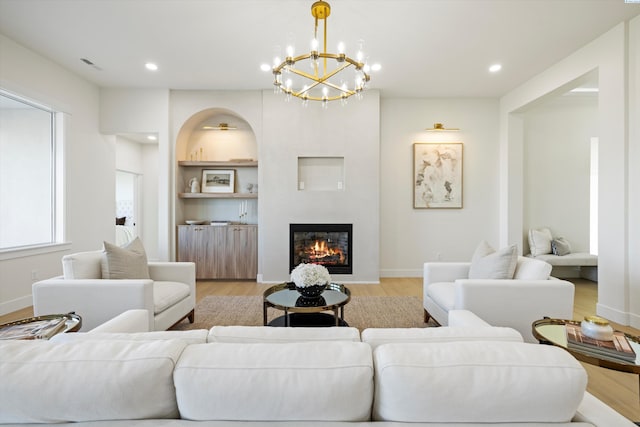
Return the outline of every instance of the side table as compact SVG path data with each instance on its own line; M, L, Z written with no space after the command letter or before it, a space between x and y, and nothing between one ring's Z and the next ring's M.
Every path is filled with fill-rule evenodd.
M59 333L72 332L77 332L82 327L82 320L80 316L74 313L68 313L66 314L57 314L32 317L6 323L0 325L0 340L23 339L23 340L42 339L48 339Z
M544 318L533 322L532 327L532 335L542 344L548 344L557 346L565 349L578 360L593 365L622 372L640 374L640 337L628 334L624 334L636 354L636 358L635 362L629 362L613 360L585 350L573 348L569 348L566 333L566 325L571 324L580 325L580 322L571 320ZM639 377L639 395L640 393L640 376Z

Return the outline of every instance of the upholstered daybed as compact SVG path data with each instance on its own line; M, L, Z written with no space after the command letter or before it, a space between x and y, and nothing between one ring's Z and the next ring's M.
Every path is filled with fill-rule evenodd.
M551 275L555 277L566 278L579 277L594 281L597 281L597 271L598 259L597 255L592 254L585 252L572 252L571 247L568 241L561 237L554 237L549 228L530 229L528 235L529 246L531 253L526 256L544 261L552 265L553 269Z

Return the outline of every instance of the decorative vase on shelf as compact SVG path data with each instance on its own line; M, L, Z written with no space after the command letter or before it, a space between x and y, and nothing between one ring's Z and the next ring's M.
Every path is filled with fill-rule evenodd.
M295 285L296 290L298 291L303 298L319 298L327 287L331 280L328 270L324 266L315 264L306 264L302 263L295 267L291 274L291 280Z
M191 193L199 193L200 191L200 185L198 179L194 177L189 181L189 185Z

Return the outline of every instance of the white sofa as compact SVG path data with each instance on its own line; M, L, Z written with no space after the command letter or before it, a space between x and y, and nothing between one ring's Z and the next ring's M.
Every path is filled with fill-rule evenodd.
M187 317L193 324L196 298L195 264L188 262L150 262L146 264L148 268L148 279L103 279L103 251L88 251L63 256L63 276L37 282L32 285L34 315L74 312L82 317L82 331L90 330L123 312L132 309L144 309L148 315L148 330L165 330Z
M573 315L574 285L570 282L549 277L551 266L547 263L530 258L518 256L513 279L468 279L471 262L429 262L424 264L423 299L425 322L432 318L440 325L447 325L449 310L469 310L493 326L507 326L518 330L527 342L537 342L531 332L532 322L545 316L570 319Z
M408 425L438 427L635 427L631 422L585 391L587 376L582 366L564 350L551 346L523 343L520 335L512 329L489 326L469 312L450 322L461 326L418 329L366 329L361 336L355 328L214 327L210 331L122 332L146 329L146 314L132 312L88 333L58 335L49 341L0 341L0 423L23 426L32 423L60 423L65 426L105 427L110 426L274 426L278 425L347 427Z

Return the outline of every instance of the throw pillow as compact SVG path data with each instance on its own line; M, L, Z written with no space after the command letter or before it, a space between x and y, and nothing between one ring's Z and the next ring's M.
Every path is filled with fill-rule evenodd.
M571 248L569 243L564 237L560 237L555 239L551 241L552 250L552 254L560 256L566 255L571 253Z
M477 248L472 258L469 274L469 279L512 279L515 271L518 257L516 244L496 251L484 240Z
M116 217L116 225L122 225L124 226L126 222L126 216L124 217Z
M136 238L123 247L104 242L104 250L102 258L102 279L150 279L147 258L144 248L140 239Z
M551 232L548 228L544 228L540 229L529 229L529 244L531 255L535 257L535 256L552 253L551 242L553 239Z

